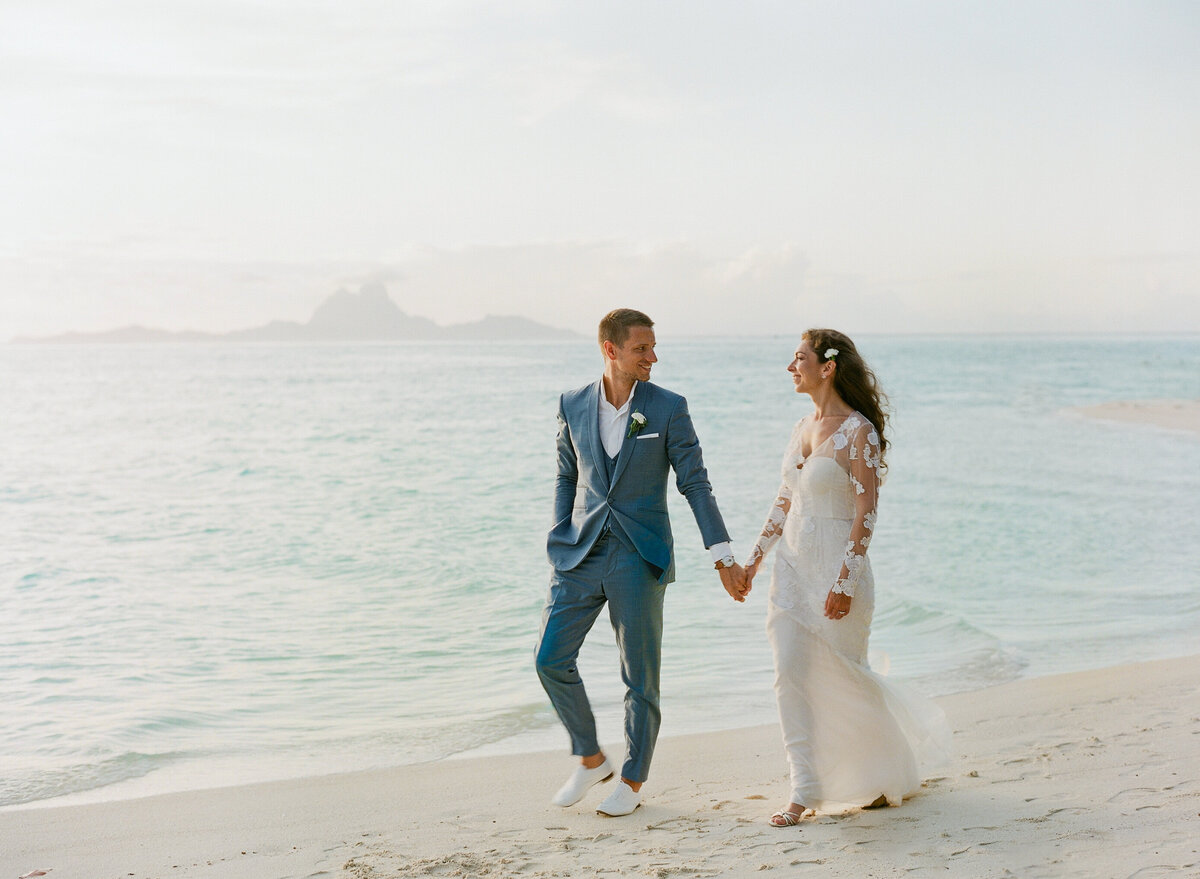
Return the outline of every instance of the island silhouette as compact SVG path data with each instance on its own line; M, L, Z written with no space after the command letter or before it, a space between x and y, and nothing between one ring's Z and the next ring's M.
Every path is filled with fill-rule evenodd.
M268 342L313 341L428 341L453 340L545 340L578 338L578 334L514 315L490 315L473 322L443 326L423 317L407 314L389 297L385 284L376 282L362 285L357 293L341 288L323 301L306 323L278 320L256 327L224 333L208 333L192 331L170 331L131 325L107 331L85 333L75 332L43 337L16 337L12 343L84 343L97 342L120 343L215 341Z

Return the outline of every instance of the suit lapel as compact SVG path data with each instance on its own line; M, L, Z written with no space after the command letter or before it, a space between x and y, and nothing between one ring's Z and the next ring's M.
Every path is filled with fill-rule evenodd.
M607 484L608 467L599 431L598 409L602 387L602 379L593 385L591 392L584 397L587 408L584 414L584 430L587 437L594 469Z
M636 434L632 436L627 426L614 470L611 485L616 485L629 461L636 438ZM646 395L643 382L638 382L634 387L633 393L630 403L630 421L635 411L641 411L638 406L644 406Z

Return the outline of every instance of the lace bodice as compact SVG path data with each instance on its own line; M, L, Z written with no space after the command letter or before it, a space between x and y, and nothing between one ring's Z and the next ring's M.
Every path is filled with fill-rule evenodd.
M865 417L856 412L846 418L833 434L810 450L806 457L803 452L803 438L814 416L808 416L796 425L783 460L781 486L763 529L747 561L747 565L759 563L787 530L789 514L797 504L810 528L814 519L836 519L851 522L840 571L830 587L833 592L853 596L865 559L875 524L878 492L881 481L881 451L878 433Z

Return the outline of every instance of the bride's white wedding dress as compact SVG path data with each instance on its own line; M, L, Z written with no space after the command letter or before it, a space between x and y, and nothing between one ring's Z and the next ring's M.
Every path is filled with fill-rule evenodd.
M791 801L819 811L841 811L870 804L882 796L893 806L920 787L922 772L946 762L950 737L943 713L934 703L871 671L866 657L874 604L874 584L867 551L874 525L880 478L880 440L869 420L855 412L826 440L803 455L801 437L810 416L796 426L783 461L783 482L765 527L747 562L752 564L778 545L770 587L767 629L775 660L775 687L784 742L791 771ZM824 617L824 607L830 590L852 596L849 615L835 621Z

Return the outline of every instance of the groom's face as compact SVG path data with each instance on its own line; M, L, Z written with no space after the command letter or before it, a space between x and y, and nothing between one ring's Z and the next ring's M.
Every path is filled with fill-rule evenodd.
M607 343L606 350L617 372L638 381L649 381L651 366L658 361L654 351L656 341L653 329L645 326L632 326L623 345L617 346Z

